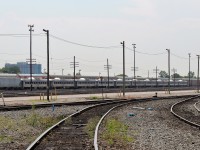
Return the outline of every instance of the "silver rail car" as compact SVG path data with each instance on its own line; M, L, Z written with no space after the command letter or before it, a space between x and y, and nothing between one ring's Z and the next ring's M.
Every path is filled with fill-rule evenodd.
M0 80L0 88L3 89L12 89L10 88L14 89L18 89L22 87L21 83L21 79L20 78L12 77L1 77Z

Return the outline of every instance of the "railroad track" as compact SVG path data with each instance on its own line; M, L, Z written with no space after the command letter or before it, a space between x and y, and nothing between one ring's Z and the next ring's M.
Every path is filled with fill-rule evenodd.
M23 110L32 109L33 105L35 109L39 108L52 107L54 104L54 107L66 106L79 105L91 105L103 103L110 102L117 102L120 100L116 99L111 99L113 100L108 99L106 100L93 100L87 101L75 102L59 103L49 103L43 104L27 105L11 106L0 106L0 111L8 111Z
M199 108L200 104L200 101L199 101L195 103L194 106L197 111L200 112L200 106ZM199 106L198 107L198 105L199 105Z
M42 104L34 104L34 108L39 108L52 107L53 104L55 107L59 107L65 105L71 106L72 105L87 105L98 104L108 102L117 102L120 100L118 99L105 99L103 100L91 100L87 101L75 102L59 103L51 103L53 102ZM0 105L0 111L8 111L23 110L32 109L33 105L22 105L10 106L6 106ZM153 98L154 99L163 99L180 98L184 98L191 97L191 95L186 95L182 96L175 96L165 97ZM145 98L145 100L149 99L150 101L152 98ZM140 100L142 100L141 98Z
M46 89L33 89L33 91L30 91L30 89L26 89L22 90L18 89L19 90L10 89L8 90L0 90L0 93L3 93L4 95L4 97L19 97L34 96L38 96L42 93L45 93L46 96ZM82 88L80 89L57 89L56 92L58 95L73 94L90 94L101 93L102 89L100 88ZM155 87L140 87L138 88L126 88L126 92L136 92L153 91L160 91L166 89L162 87L157 88ZM104 88L104 92L107 93L118 93L120 90L120 88ZM191 87L170 87L174 90L192 90L195 88ZM50 93L55 93L55 91L54 89L50 89Z
M109 102L102 104L96 104L98 105L88 107L74 114L73 114L66 118L62 120L47 130L36 139L27 149L28 150L36 149L37 150L54 149L52 150L63 149L75 150L80 149L94 149L93 143L93 139L91 139L87 133L86 134L85 127L90 119L97 117L102 117L106 112L112 108L122 104L128 103L131 101L127 101L121 100L123 101L113 102Z
M196 104L199 98L199 96L194 96L196 97L192 97L180 102L176 103L175 104L171 106L171 113L178 118L183 121L193 126L200 128L200 113L195 107Z
M98 149L97 139L98 133L98 127L100 126L101 122L103 119L109 112L110 111L116 107L124 105L130 103L136 103L144 101L166 99L170 99L168 98L147 98L149 99L129 100L116 101L110 102L106 102L102 104L96 104L95 106L91 106L86 108L85 109L73 114L66 118L65 118L58 123L53 126L40 135L27 149L28 150L37 149L35 150L56 149L82 149ZM96 127L94 139L93 139L86 133L85 128L89 120L96 117L101 118ZM176 97L179 98L181 97Z

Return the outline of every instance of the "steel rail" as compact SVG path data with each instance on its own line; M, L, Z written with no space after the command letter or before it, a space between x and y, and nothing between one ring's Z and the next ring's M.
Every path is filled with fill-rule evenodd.
M98 150L98 131L101 124L104 119L110 112L116 108L127 104L131 102L127 102L127 103L119 105L113 107L105 113L99 121L96 127L94 137L94 146L95 150Z
M34 148L40 141L41 140L51 131L56 127L63 123L65 123L63 122L73 116L78 115L78 114L83 112L91 108L100 106L102 105L119 103L124 102L122 103L127 102L129 101L120 100L122 101L112 102L110 102L98 104L91 106L85 108L79 111L74 113L63 119L54 125L49 128L45 131L38 137L37 136L37 140L36 138L35 141L30 144L26 150L30 150L34 149Z
M30 144L29 147L25 150L32 150L41 139L45 137L44 136L48 135L46 134L48 133L53 129L58 126L62 123L64 123L64 121L73 116L79 113L92 107L94 106L90 106L88 107L87 107L79 111L74 113L63 119L54 125L49 128L45 131L33 142L32 142L31 146Z
M87 101L73 102L69 102L57 103L53 103L39 104L35 104L34 106L37 110L37 108L41 108L52 107L52 105L59 107L64 106L80 105L91 105L103 103L110 102L116 102L120 100L118 99L108 99L104 100L91 100ZM25 110L32 109L33 105L20 105L14 106L8 105L10 106L0 106L0 111L8 111L21 110Z
M83 105L98 104L108 102L116 102L120 100L118 99L108 99L104 100L94 100L84 101L76 102L56 103L36 104L34 105L36 109L39 108L51 107L52 105L60 107L60 106L65 105ZM31 109L33 105L7 105L9 106L5 105L7 106L0 106L0 111L9 111L20 110ZM195 95L186 95L182 96L177 96L161 97L153 98L153 100L160 99L158 100L163 99L180 98L184 98L193 96ZM152 99L151 97L149 98L143 98L143 99L147 100L148 99ZM133 99L136 100L142 100L142 98L139 99Z
M46 136L47 136L48 133L56 127L65 122L65 120L66 120L73 116L78 115L78 114L88 110L89 109L93 107L97 107L101 105L112 104L116 103L114 104L120 103L122 102L127 104L129 102L139 102L143 101L154 100L151 98L147 98L145 99L126 100L120 100L112 102L112 101L110 102L102 103L87 107L83 109L68 116L57 123L49 128L45 131L30 144L26 150L31 150ZM161 99L163 98L158 98ZM165 99L164 97L163 99ZM166 99L168 99L167 97ZM156 100L158 100L157 98Z
M175 106L186 101L187 101L198 98L199 96L198 94L197 96L189 98L180 102L178 102L172 105L170 110L172 114L181 120L193 126L200 128L200 125L196 123L190 121L186 119L175 113L173 109L174 109L174 105Z
M200 102L197 102L194 104L195 109L199 112L200 112L200 110L197 105L199 103L200 103Z

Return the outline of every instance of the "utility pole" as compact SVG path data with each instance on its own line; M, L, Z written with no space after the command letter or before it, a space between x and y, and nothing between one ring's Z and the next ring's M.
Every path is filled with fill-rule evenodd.
M81 77L81 69L79 69L79 74Z
M72 62L70 62L70 67L74 69L74 75L73 73L74 79L73 77L74 81L74 88L76 88L75 77L76 79L76 74L75 73L76 67L79 67L79 62L76 62L75 59L75 55L74 57L74 61Z
M102 91L102 99L104 99L103 92L104 94L103 87L103 78L104 77L100 76L101 85Z
M135 50L136 46L135 45L137 44L131 44L133 45L134 57L134 69L133 67L134 71L134 79L136 79L136 71L135 60L136 62L135 57Z
M131 67L131 71L134 71L135 72L138 71L138 67ZM136 88L136 76L134 76L134 82ZM135 74L136 73L134 73L134 74Z
M175 86L175 74L177 71L178 70L174 68L171 70L174 74L174 88Z
M49 102L49 30L47 30L43 29L43 31L47 33L47 99Z
M156 65L156 88L158 86L157 79L157 72L158 70Z
M189 79L189 88L190 86L190 60L191 54L189 52L188 56L189 54L189 75L188 73Z
M124 41L122 42L121 43L123 47L123 96L125 96L125 42Z
M198 70L197 75L198 73L197 78L197 93L199 93L199 57L200 55L196 55L198 56Z
M30 82L31 86L30 89L32 92L32 31L34 31L32 28L35 26L33 25L29 25L27 26L31 29L29 29L30 33Z
M107 65L104 65L104 69L108 70L107 71L108 77L108 89L109 87L109 70L111 69L111 65L109 65L108 58L107 59Z
M169 78L168 81L169 79L168 84L168 90L170 95L170 49L166 49L168 52L168 70Z
M157 76L157 72L160 70L156 67L158 66L155 67L157 68L152 70L156 73L156 88L158 85L157 79L158 81Z
M62 79L63 77L63 73L64 69L62 69Z

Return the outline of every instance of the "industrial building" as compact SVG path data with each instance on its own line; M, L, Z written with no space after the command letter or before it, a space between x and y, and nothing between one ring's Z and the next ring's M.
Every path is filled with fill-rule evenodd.
M16 64L12 64L8 63L5 64L5 67L11 67L15 66L19 67L21 75L22 74L30 74L30 64L26 62L17 62ZM42 73L41 69L42 71L42 65L40 64L32 64L32 74L40 74Z

